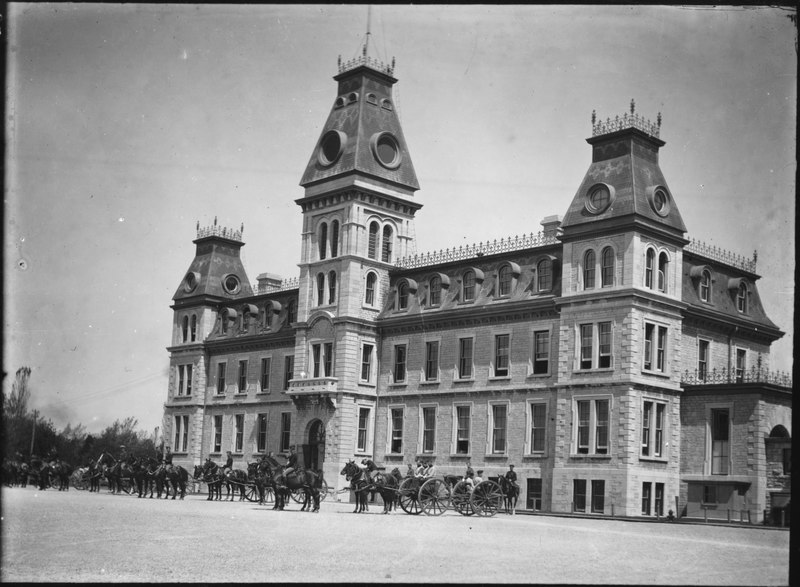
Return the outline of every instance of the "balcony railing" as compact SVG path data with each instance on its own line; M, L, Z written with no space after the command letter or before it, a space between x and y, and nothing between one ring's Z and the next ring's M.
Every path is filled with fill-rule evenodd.
M411 269L454 261L459 261L471 258L553 244L559 242L555 234L549 235L540 232L527 235L510 237L506 239L482 242L475 244L450 248L443 250L406 256L397 260L395 264L398 268Z
M292 396L309 394L321 394L336 393L338 384L338 378L332 377L317 377L319 378L291 379L289 383L289 388L287 393Z
M715 385L745 383L766 383L788 388L792 388L792 373L777 371L773 372L753 367L749 369L713 369L704 372L697 370L692 371L688 370L681 374L681 383L688 385Z

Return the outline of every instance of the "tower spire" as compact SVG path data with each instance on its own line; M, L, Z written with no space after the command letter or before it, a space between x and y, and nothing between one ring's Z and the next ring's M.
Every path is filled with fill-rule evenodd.
M363 52L365 58L368 54L368 48L371 31L370 32L371 26L371 5L367 5L368 11L367 26L366 37Z

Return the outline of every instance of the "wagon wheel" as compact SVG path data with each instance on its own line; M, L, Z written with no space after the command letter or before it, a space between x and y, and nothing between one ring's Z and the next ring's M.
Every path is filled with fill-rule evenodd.
M270 486L264 487L264 503L267 504L274 503L275 499L274 489Z
M305 500L305 493L303 488L296 488L291 490L291 499L295 502L299 504L303 504Z
M419 499L423 512L427 515L441 515L449 508L450 502L450 493L448 488L444 481L436 478L425 480L419 491Z
M245 494L246 501L255 502L259 501L259 493L258 488L255 484L251 484L246 487Z
M83 490L87 489L88 485L88 475L80 471L76 471L71 475L70 480L73 487L78 490Z
M407 513L414 515L418 515L422 511L420 503L418 499L419 487L419 482L415 477L410 477L403 480L400 485L398 491L398 497L401 508Z
M473 515L475 512L471 502L471 492L468 484L463 481L459 481L454 488L451 497L451 504L453 508L461 514L466 516Z
M502 492L498 484L492 481L483 481L477 485L473 491L471 498L471 505L478 515L489 517L494 516L502 506L504 497Z
M134 484L132 479L128 477L123 477L121 483L121 487L124 492L129 495L134 492L135 488Z

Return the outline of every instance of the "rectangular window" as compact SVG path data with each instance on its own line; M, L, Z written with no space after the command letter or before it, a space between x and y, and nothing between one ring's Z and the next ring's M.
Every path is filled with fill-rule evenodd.
M294 355L290 355L285 357L284 379L284 383L283 390L289 390L290 381L293 377L294 361Z
M471 416L471 407L467 405L456 406L457 429L456 427L456 454L470 454L470 438Z
M373 345L369 344L364 344L362 348L361 375L361 380L367 382L371 381L372 367L372 361Z
M586 512L586 480L580 479L573 479L573 511L578 512Z
M189 415L180 415L175 417L175 435L174 442L175 452L187 452L188 446L188 433Z
M663 439L664 417L666 405L658 402L655 407L656 409L656 414L653 445L653 457L661 457L663 452Z
M782 451L782 471L785 476L791 474L791 448L783 448Z
M531 415L531 430L530 439L531 453L544 453L545 449L546 417L546 404L542 403L530 403Z
M736 379L736 383L742 383L744 380L744 375L746 367L746 349L736 349L736 370L735 375Z
M393 381L396 383L401 383L406 381L406 362L407 348L405 344L401 345L395 345L395 347Z
M497 404L491 406L492 410L492 445L491 450L492 454L504 454L506 451L506 439L507 417L507 405L503 404L501 405Z
M439 341L430 341L426 343L425 381L434 381L438 380L438 367L439 345Z
M395 454L401 454L403 451L403 432L404 412L403 408L393 408L390 410L391 418L391 428L390 453Z
M358 422L357 443L356 451L363 453L367 452L368 434L368 429L370 409L361 407L359 410Z
M192 364L187 365L182 365L178 366L178 377L179 375L178 392L178 396L190 396L192 392Z
M592 493L591 498L591 509L592 513L604 513L604 480L592 480L591 485L591 489Z
M654 510L654 514L660 517L664 515L664 483L655 483L655 495Z
M711 409L711 475L725 475L729 474L729 409Z
M217 394L224 394L226 390L226 384L225 380L226 372L226 363L219 363L217 371Z
M267 414L262 413L257 415L256 449L257 452L262 453L266 452L267 438Z
M424 453L433 453L435 449L436 414L436 407L423 407L423 424L422 447Z
M643 369L647 370L652 370L662 372L666 372L666 356L667 334L667 328L663 326L657 326L653 324L645 323L645 330L644 353Z
M473 354L473 338L461 338L459 341L459 352L458 375L458 379L467 379L472 378Z
M598 358L598 368L610 368L612 365L612 347L611 322L602 322L598 324L599 339Z
M333 358L333 343L324 343L324 377L333 377L333 368L332 364Z
M593 324L585 324L580 326L580 369L591 369L593 365L592 360L593 343L592 339L593 329Z
M281 425L280 448L282 452L288 451L290 445L291 429L291 413L285 412L281 414Z
M499 377L504 377L509 375L509 350L510 336L506 334L495 336L495 363L494 376Z
M709 341L703 340L698 340L698 377L700 381L705 382L708 374L709 350Z
M642 515L649 516L651 511L651 482L644 482L642 485L642 504L641 511Z
M312 377L316 378L320 377L321 369L321 344L312 344L312 359L313 363L312 370Z
M267 357L261 359L260 386L260 390L263 392L269 390L269 386L271 366L271 358Z
M222 449L222 435L223 419L222 415L215 415L213 420L214 424L213 435L214 433L213 442L212 453L220 453Z
M243 450L244 428L244 414L235 414L235 431L233 452L241 453Z
M178 371L178 380L179 378L178 384L177 395L180 396L184 395L183 391L184 389L185 383L184 365L179 365L177 369Z
M238 386L238 393L247 393L247 374L248 360L239 360Z
M641 454L644 456L650 456L650 446L651 426L653 407L653 402L644 402L643 406L642 425L642 443Z
M579 400L575 402L577 422L576 441L576 454L591 454L604 455L609 453L609 411L610 401L606 399L594 399L592 400Z
M703 492L702 503L707 504L717 504L717 495L716 486L712 485L703 485Z
M547 374L549 370L550 342L550 331L539 331L534 333L534 347L533 370L533 374Z
M542 511L542 478L527 478L526 509L534 511Z

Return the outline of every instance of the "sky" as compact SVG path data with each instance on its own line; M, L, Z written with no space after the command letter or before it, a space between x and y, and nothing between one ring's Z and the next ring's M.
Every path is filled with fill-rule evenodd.
M18 367L31 366L31 405L59 428L80 423L98 433L118 419L134 416L144 432L160 426L167 389L172 320L171 299L193 258L197 224L244 228L243 262L251 283L264 271L287 278L299 276L301 210L294 201L304 195L299 182L336 96L337 58L348 60L360 54L369 23L369 55L387 63L396 58L394 99L420 185L416 230L418 253L540 231L544 216L564 215L591 162L591 114L604 118L625 114L634 98L637 113L653 121L662 115L660 166L691 237L747 257L758 251L759 292L768 315L786 334L772 349L771 369L792 370L795 227L797 30L784 8L628 6L474 5L364 5L8 4L7 27L4 330L4 391L9 391Z

